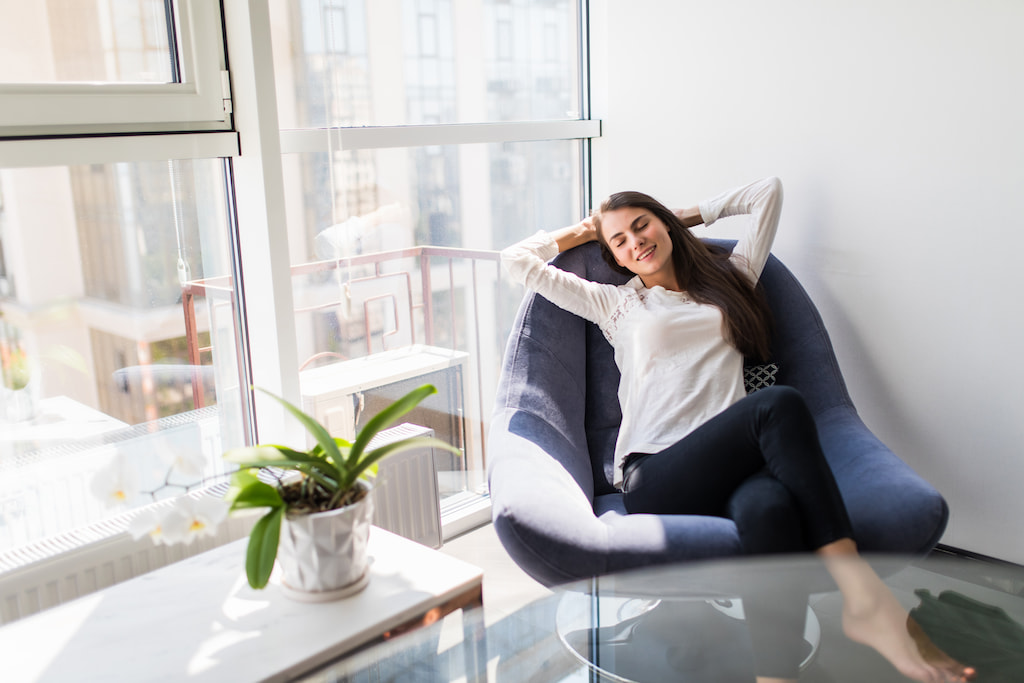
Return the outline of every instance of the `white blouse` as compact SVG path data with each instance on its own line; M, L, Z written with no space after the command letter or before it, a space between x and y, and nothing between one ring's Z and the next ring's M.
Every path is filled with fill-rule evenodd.
M513 278L564 309L597 324L613 347L615 360L621 374L618 396L623 417L615 449L615 487L622 485L622 461L630 453L655 453L677 442L712 417L745 396L742 377L743 357L723 336L721 311L717 307L693 302L685 292L669 291L660 286L646 288L638 276L621 286L591 282L546 263L558 253L557 243L543 231L502 251L502 263ZM737 242L730 259L756 283L770 254L781 211L783 192L778 178L768 178L700 202L699 209L706 226L725 216L749 214L752 220L746 234Z

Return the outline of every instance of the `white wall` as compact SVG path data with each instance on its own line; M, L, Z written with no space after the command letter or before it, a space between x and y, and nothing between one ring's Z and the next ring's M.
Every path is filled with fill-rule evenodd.
M775 0L707 0L672 3L655 0L592 0L595 116L604 119L604 138L595 144L595 196L622 189L643 189L673 206L689 205L719 190L770 174L782 177L787 195L775 253L795 271L822 311L858 410L878 435L947 497L953 513L943 543L1024 564L1024 499L1019 492L1024 482L1024 315L1015 256L1024 251L1024 40L1024 4L1016 0ZM714 231L733 235L735 222Z

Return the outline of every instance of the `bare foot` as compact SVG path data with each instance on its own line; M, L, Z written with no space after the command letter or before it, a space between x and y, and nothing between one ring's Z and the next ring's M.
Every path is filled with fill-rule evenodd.
M914 680L930 683L943 683L955 681L968 681L973 674L973 669L966 668L947 655L934 645L886 587L882 586L870 600L859 600L854 604L844 603L843 624L844 632L852 640L873 648L894 666L903 675ZM928 647L921 649L919 642L927 642Z
M941 670L946 672L952 676L951 681L969 681L974 678L975 670L971 667L965 667L939 648L929 637L917 621L908 615L906 624L908 633L915 642L919 651L925 659Z
M974 670L965 667L943 653L923 633L915 622L916 631L932 646L923 654L908 627L909 614L868 564L859 555L853 540L845 537L817 549L838 586L843 598L843 629L847 636L855 641L873 648L886 659L902 674L912 679L924 682L966 681L973 677Z

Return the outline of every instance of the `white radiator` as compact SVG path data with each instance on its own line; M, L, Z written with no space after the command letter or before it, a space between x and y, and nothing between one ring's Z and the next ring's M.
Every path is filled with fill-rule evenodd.
M215 535L198 540L189 545L155 545L148 535L136 540L125 530L134 514L126 514L4 553L0 558L0 624L4 624L85 595L237 539L247 536L257 516L231 517L219 526ZM214 486L213 494L222 495L227 485ZM158 505L171 504L167 501Z
M436 469L436 458L432 448L425 447L391 455L380 461L374 495L374 524L387 530L433 548L439 548L442 544L439 488ZM398 440L416 436L434 436L433 430L426 427L406 423L383 432L370 442L368 448L376 448Z
M422 345L414 345L341 362L332 363L300 372L302 409L323 424L332 436L353 440L356 432L385 407L423 384L433 384L438 392L426 398L405 417L408 421L432 429L436 437L462 450L462 456L443 451L433 453L442 495L447 496L466 490L468 483L466 448L465 393L464 383L468 367L468 353Z

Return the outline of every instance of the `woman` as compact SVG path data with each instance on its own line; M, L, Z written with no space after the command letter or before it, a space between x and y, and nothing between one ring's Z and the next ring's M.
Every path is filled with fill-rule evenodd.
M674 213L650 197L633 191L611 195L589 219L550 234L542 232L502 251L503 264L513 277L557 305L597 324L612 346L621 375L618 395L623 416L615 450L615 485L622 489L628 512L718 515L734 519L746 553L816 551L823 559L844 597L843 630L853 639L875 648L905 675L921 681L961 680L971 672L932 649L926 661L906 629L907 613L858 553L846 511L819 443L814 421L799 392L789 387L771 387L746 396L742 379L743 356L767 357L770 344L770 313L756 286L771 249L781 212L782 186L777 178L769 178L719 195L693 208ZM611 267L635 276L621 287L590 282L545 263L560 252L596 239ZM687 229L737 214L750 214L750 229L731 252L706 245ZM764 672L758 680L792 680L794 670Z

